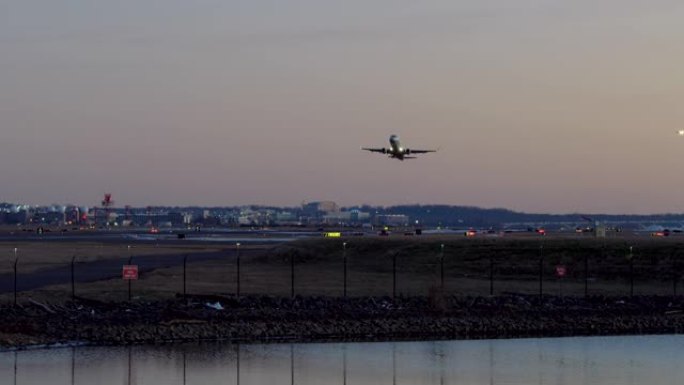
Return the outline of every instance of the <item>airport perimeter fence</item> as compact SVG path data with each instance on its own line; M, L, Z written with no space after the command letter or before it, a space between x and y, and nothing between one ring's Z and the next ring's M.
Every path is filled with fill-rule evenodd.
M248 295L357 297L364 296L380 296L385 297L446 295L479 296L514 294L548 296L582 296L679 295L682 291L680 283L684 267L684 252L674 248L656 253L635 248L589 248L572 250L542 246L536 247L443 247L429 254L413 254L400 250L369 256L361 250L349 248L325 255L317 256L295 250L273 255L233 250L222 253L219 257L207 259L192 255L129 257L80 262L78 255L69 261L57 263L33 262L29 256L17 258L0 270L0 298L3 302L18 303L31 299L64 300L77 297L108 301L148 300L188 296L244 296ZM122 278L124 266L138 266L137 277Z

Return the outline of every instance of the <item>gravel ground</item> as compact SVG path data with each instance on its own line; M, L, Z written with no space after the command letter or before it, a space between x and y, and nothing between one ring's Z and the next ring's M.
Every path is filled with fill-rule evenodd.
M679 333L684 329L684 298L660 296L615 297L596 296L585 298L545 297L513 295L490 297L444 297L436 292L427 297L393 298L385 297L340 298L322 297L303 297L287 298L267 296L242 297L195 296L162 301L125 303L101 302L81 299L59 304L32 302L20 306L0 305L0 349L22 348L39 345L76 344L104 345L143 344L181 341L222 340L234 342L317 341L360 341L538 337L562 336Z

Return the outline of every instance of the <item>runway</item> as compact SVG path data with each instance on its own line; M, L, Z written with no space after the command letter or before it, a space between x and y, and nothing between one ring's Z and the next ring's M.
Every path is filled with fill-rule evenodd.
M147 231L137 231L57 232L38 234L34 232L10 232L0 233L0 243L5 242L84 242L107 243L135 243L180 245L185 244L227 244L231 243L252 244L268 244L288 242L311 237L320 237L320 232L308 231L243 230L188 232L181 229L172 229L153 233Z
M115 258L75 264L75 282L84 283L117 278L121 278L123 265L128 264L128 258ZM64 266L36 271L23 274L19 270L17 282L17 291L27 291L53 285L67 284L71 283L71 267L69 263ZM134 257L132 263L137 265L141 274L157 269L183 265L184 254L169 254L167 255L155 255ZM187 264L223 259L234 260L236 256L235 250L226 250L218 252L196 252L187 254ZM0 293L8 293L14 291L14 277L12 273L0 275ZM246 257L254 255L260 251L245 249L240 251L241 255Z

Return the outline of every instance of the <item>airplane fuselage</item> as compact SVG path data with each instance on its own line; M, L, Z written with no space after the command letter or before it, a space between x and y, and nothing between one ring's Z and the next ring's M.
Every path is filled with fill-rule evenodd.
M403 160L407 152L401 145L400 139L398 135L391 135L389 139L390 145L389 153L390 157L399 159Z

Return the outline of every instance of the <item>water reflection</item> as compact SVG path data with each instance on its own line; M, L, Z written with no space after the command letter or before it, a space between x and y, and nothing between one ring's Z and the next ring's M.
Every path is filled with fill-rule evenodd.
M30 385L35 384L77 385L94 384L112 385L201 384L266 384L270 385L321 384L441 384L483 385L488 384L558 384L562 385L597 384L678 383L684 372L680 364L684 347L684 336L649 336L645 337L625 337L429 342L325 344L232 345L216 344L171 345L146 347L78 348L0 353L0 384Z

